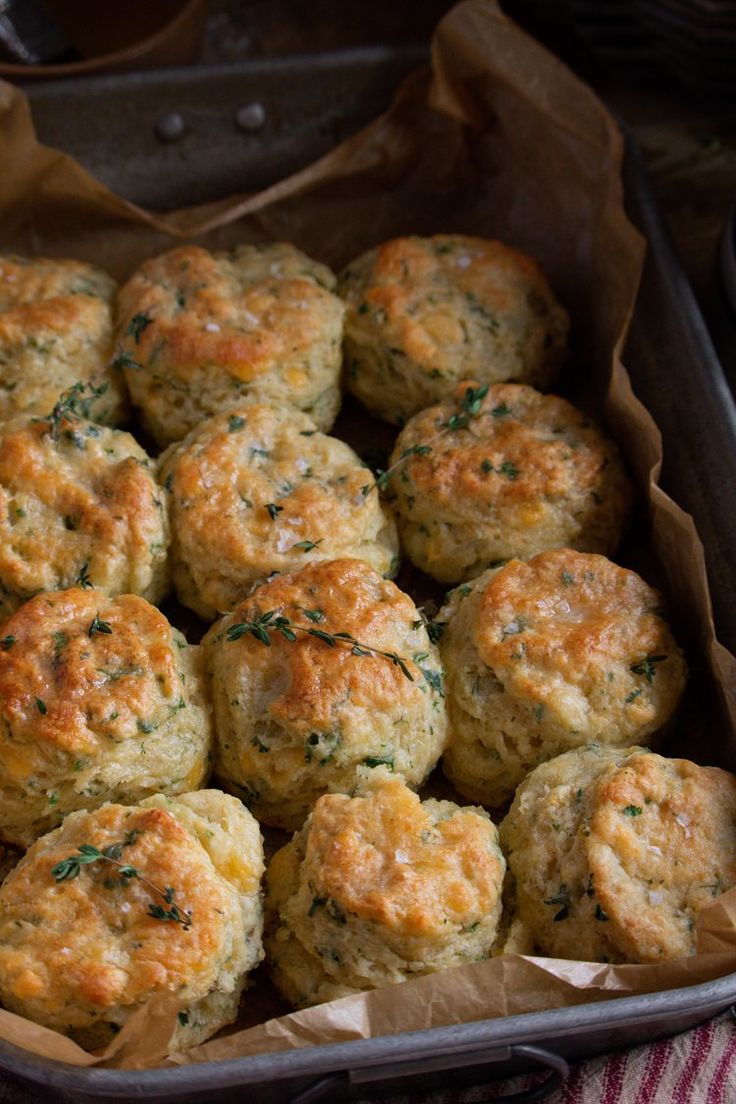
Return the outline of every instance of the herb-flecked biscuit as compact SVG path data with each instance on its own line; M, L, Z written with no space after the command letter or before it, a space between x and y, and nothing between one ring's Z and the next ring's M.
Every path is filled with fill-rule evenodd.
M217 790L181 795L174 803L154 796L142 808L110 804L91 812L72 812L60 827L37 841L0 888L0 998L5 1008L65 1034L90 1050L106 1044L137 1009L154 995L175 993L181 1005L171 1050L195 1046L235 1018L246 975L262 958L260 880L263 868L262 842L257 824L241 803Z
M381 768L369 772L356 796L330 794L319 798L301 833L275 855L267 871L267 950L276 987L296 1006L306 1006L489 957L497 936L505 862L497 841L497 830L483 810L430 799L423 802L398 778Z
M593 742L621 747L647 743L671 718L687 679L683 656L663 616L660 595L633 571L627 570L598 555L557 548L537 555L526 563L515 559L455 589L437 621L447 623L440 644L446 669L450 736L442 765L463 796L493 807L506 802L532 767L571 748Z
M595 745L571 751L537 767L520 787L499 833L515 883L517 917L538 951L556 957L612 962L654 963L695 953L697 914L717 896L736 884L736 777L719 768L699 766L686 760L668 759L644 749L601 748Z
M396 573L398 545L394 521L384 512L376 494L363 493L373 478L347 443L318 432L312 419L288 408L248 402L199 426L182 442L166 451L161 461L161 480L168 491L172 523L172 555L174 579L180 600L203 617L211 619L230 610L257 584L273 573L298 570L312 561L347 557L363 559L383 575Z
M516 556L524 559L548 548L563 546L610 555L617 545L632 502L632 489L614 444L605 437L588 416L563 399L520 384L498 384L487 387L463 383L453 397L414 416L398 437L391 459L390 491L404 551L417 566L443 583L470 580L495 563Z
M538 263L518 250L500 242L459 235L437 235L431 238L409 237L389 241L354 260L340 277L340 291L348 306L345 323L346 384L373 413L398 424L451 393L458 382L471 377L482 383L518 381L544 388L550 384L567 352L568 314L556 300Z
M300 572L278 576L260 587L232 613L213 626L203 642L212 687L217 731L215 772L223 784L245 800L258 819L270 825L290 829L300 828L318 796L329 791L351 792L360 766L386 765L412 786L420 785L437 762L445 743L446 721L440 658L412 599L359 560L339 560L309 565ZM347 632L350 641L333 635Z
M213 254L197 246L184 246L147 260L121 289L119 297L118 362L124 369L132 399L148 429L162 446L182 438L201 420L242 402L247 394L268 402L284 402L309 413L322 430L330 429L340 405L339 379L344 305L333 292L335 277L327 267L314 261L289 244L242 245L229 252Z
M129 433L100 426L72 416L62 415L47 419L17 418L0 426L0 617L5 617L37 592L75 586L97 586L108 594L137 593L156 603L166 592L170 583L167 556L169 532L165 495L156 482L152 461Z
M64 259L28 258L0 255L0 422L24 413L44 415L49 414L62 393L79 381L92 381L96 392L90 391L86 407L87 415L97 422L116 423L125 415L127 406L126 389L121 373L110 365L113 346L112 306L117 285L106 273L83 262Z
M0 837L25 846L56 825L73 809L92 808L111 800L133 803L156 792L179 793L201 786L210 772L212 738L210 708L205 696L198 648L189 645L158 610L143 599L132 595L110 598L96 589L74 589L37 595L12 615L0 629Z

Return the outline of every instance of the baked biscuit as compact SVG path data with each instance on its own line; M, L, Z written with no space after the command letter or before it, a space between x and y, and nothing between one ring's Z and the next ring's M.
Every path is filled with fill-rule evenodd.
M312 562L345 556L363 559L383 575L396 573L398 544L394 522L384 513L376 493L363 493L373 479L351 448L342 441L319 433L308 416L289 409L250 403L205 422L161 457L160 479L169 493L172 526L172 555L174 579L180 600L206 619L232 609L252 587L273 573L297 570Z
M0 889L0 997L5 1008L70 1036L89 1050L105 1045L136 1010L152 996L175 992L181 1004L171 1050L194 1046L235 1018L246 975L262 958L261 917L258 883L264 864L258 825L238 801L217 791L201 791L163 806L154 798L144 808L108 804L92 812L71 812L61 827L36 841ZM209 830L219 839L225 822L231 835L227 866L220 863L203 841Z
M336 282L331 271L288 244L242 245L226 253L211 253L197 246L184 246L147 260L123 287L119 296L118 363L123 367L132 398L146 426L161 446L182 439L198 422L242 402L247 394L264 401L287 403L310 414L321 430L331 427L340 405L339 379L344 305L332 291Z
M202 785L210 771L212 734L209 704L205 698L198 647L191 647L158 610L140 597L129 595L111 599L97 589L45 593L30 600L2 625L0 644L0 837L25 846L57 825L73 809L94 808L109 800L133 803L150 794L187 792Z
M0 618L4 618L35 593L78 585L98 587L109 594L138 593L155 603L168 591L167 551L169 535L165 496L156 483L151 460L131 435L62 414L48 419L18 418L0 426Z
M359 560L338 560L312 564L299 572L278 576L260 587L233 612L214 625L203 642L212 687L217 732L215 771L224 786L243 798L261 822L290 830L301 827L316 798L327 791L351 792L360 766L386 765L413 787L421 784L437 762L445 743L446 722L440 657L411 598ZM274 616L287 619L287 638L273 624ZM260 621L269 643L247 630ZM335 638L334 633L348 633L358 644ZM262 618L270 612L273 616L263 625Z
M509 801L519 783L533 767L569 749L595 741L604 745L625 746L647 743L668 722L676 707L687 678L683 657L662 614L660 595L635 574L598 555L558 549L538 554L526 563L515 559L452 591L449 603L439 614L438 622L449 621L440 641L447 674L450 738L443 762L447 774L464 797L494 807Z
M517 381L545 388L554 378L567 350L568 314L556 300L539 265L524 253L500 242L462 235L437 235L431 238L409 237L389 241L354 260L340 277L340 291L348 306L345 322L346 385L373 413L401 425L412 415L451 394L459 381L472 377L482 383Z
M267 871L267 946L275 984L292 1004L306 1006L489 957L498 931L505 863L497 842L496 828L483 810L430 799L423 802L399 779L382 768L369 772L357 796L330 794L319 798L301 833L275 855Z
M22 413L48 415L61 394L79 381L94 384L85 397L85 414L96 422L116 423L124 417L127 408L126 389L121 373L110 365L113 345L112 324L112 304L116 289L115 281L100 269L76 260L0 256L0 423Z
M617 545L632 501L632 489L615 447L587 416L562 398L542 394L525 385L498 384L487 387L463 383L453 397L414 416L399 436L391 458L390 491L404 551L417 566L443 583L471 579L496 562L516 556L524 559L548 548L566 545L579 550L611 554Z
M697 914L717 896L736 884L736 777L723 770L660 756L640 748L618 749L592 746L571 751L537 767L520 787L499 833L515 883L518 919L539 952L557 957L610 962L655 963L695 953Z

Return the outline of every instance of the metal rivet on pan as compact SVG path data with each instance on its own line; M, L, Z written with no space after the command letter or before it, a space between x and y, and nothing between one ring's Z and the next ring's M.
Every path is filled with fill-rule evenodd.
M185 130L185 125L183 117L179 113L173 112L161 116L155 123L154 130L157 137L164 142L172 142L181 138Z
M266 120L266 113L263 105L259 102L254 102L240 107L236 113L236 122L239 128L245 131L254 131L260 129L264 124Z

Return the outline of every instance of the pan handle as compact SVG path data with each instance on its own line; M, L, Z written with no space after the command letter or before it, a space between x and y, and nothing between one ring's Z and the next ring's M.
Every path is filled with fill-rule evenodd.
M522 1044L509 1046L507 1053L509 1058L518 1058L533 1062L549 1071L548 1076L539 1085L513 1094L494 1097L492 1102L506 1102L506 1104L533 1104L546 1098L554 1091L560 1088L569 1075L570 1068L566 1060L560 1055L537 1046ZM343 1073L337 1073L319 1078L291 1100L291 1104L313 1104L331 1093L331 1100L346 1099L337 1090L340 1085L346 1090L350 1082L350 1076Z
M514 1104L531 1104L536 1101L541 1101L562 1086L569 1076L570 1072L569 1064L562 1056L543 1048L530 1045L519 1044L510 1046L512 1056L526 1059L532 1061L549 1070L548 1076L537 1086L517 1093L495 1097L494 1101L514 1102Z

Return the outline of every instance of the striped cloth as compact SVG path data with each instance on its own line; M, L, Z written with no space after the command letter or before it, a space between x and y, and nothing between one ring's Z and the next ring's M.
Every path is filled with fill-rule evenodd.
M736 1022L731 1014L727 1013L679 1036L610 1056L586 1061L575 1066L566 1085L545 1099L547 1104L736 1104ZM537 1074L500 1083L462 1090L449 1089L421 1099L421 1104L482 1104L536 1085L541 1079ZM420 1104L420 1097L414 1095L391 1097L382 1104ZM371 1098L363 1104L380 1104Z

